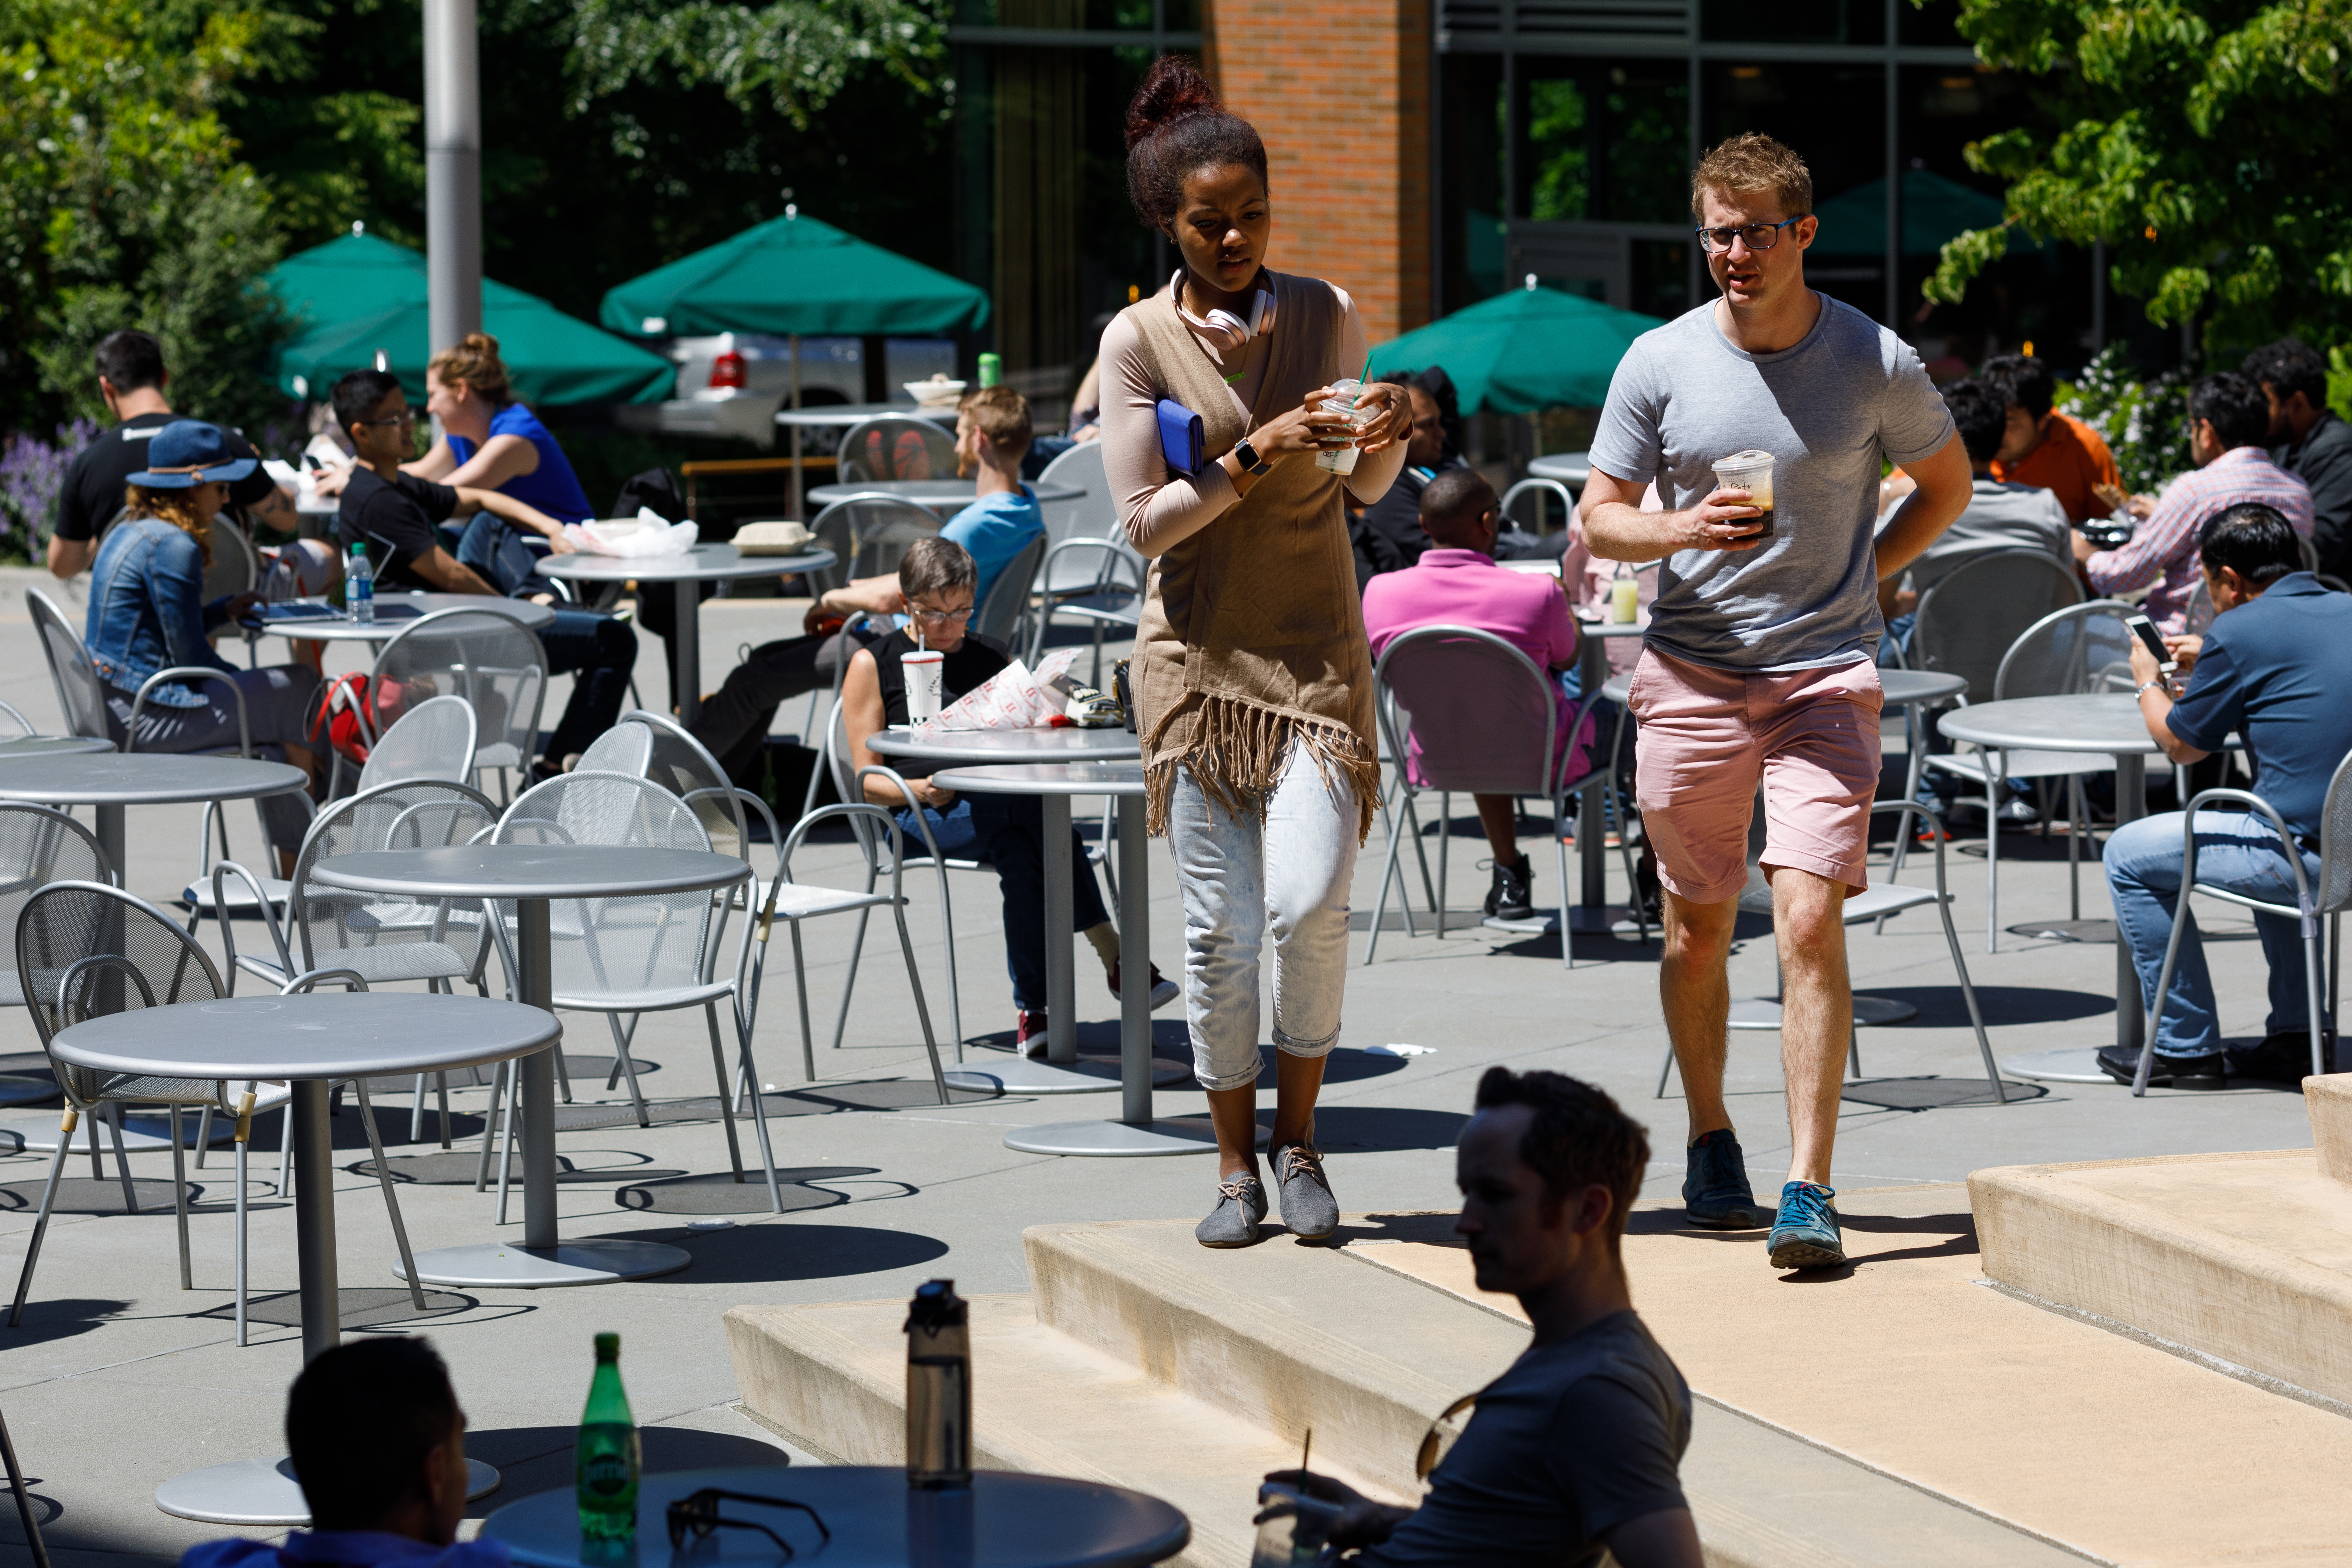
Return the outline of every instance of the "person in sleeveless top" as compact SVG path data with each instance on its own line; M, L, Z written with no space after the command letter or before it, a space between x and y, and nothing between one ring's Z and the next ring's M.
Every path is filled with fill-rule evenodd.
M1157 61L1128 110L1129 190L1139 216L1173 241L1184 263L1167 291L1127 308L1103 334L1100 392L1106 474L1129 541L1153 562L1136 645L1133 683L1151 831L1171 837L1188 933L1184 992L1197 1079L1207 1092L1221 1157L1217 1202L1195 1235L1212 1248L1250 1245L1269 1206L1255 1154L1261 957L1269 935L1278 1102L1270 1150L1284 1224L1297 1237L1320 1239L1335 1231L1339 1211L1314 1143L1314 1110L1327 1056L1339 1035L1351 873L1380 790L1370 666L1341 495L1375 502L1398 476L1410 414L1403 388L1375 382L1358 394L1357 426L1320 404L1365 361L1364 329L1352 301L1332 284L1265 268L1271 223L1265 146L1250 126L1223 109L1195 63L1171 56ZM1172 472L1162 453L1156 408L1168 399L1201 417L1208 462L1195 473ZM1314 461L1353 445L1353 471L1344 478Z

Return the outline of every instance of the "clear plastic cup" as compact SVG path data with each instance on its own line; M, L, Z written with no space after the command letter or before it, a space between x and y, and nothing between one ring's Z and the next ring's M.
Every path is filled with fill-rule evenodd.
M1716 462L1712 466L1718 489L1744 489L1751 493L1752 504L1760 509L1760 531L1752 537L1768 540L1775 536L1775 516L1773 486L1774 456L1769 452L1748 449Z
M1377 415L1378 408L1356 406L1363 383L1357 379L1346 379L1334 383L1333 393L1319 405L1322 412L1344 414L1355 429L1361 430ZM1337 475L1351 475L1358 455L1358 448L1352 444L1335 450L1319 451L1315 460L1316 466Z

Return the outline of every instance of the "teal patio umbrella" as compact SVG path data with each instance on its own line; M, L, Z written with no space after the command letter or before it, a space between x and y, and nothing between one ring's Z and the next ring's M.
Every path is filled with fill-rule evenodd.
M1961 232L2000 225L2006 213L2001 200L1929 172L1914 169L1902 175L1902 249L1905 256L1931 256ZM1885 181L1880 177L1862 183L1816 205L1819 230L1808 256L1884 258L1885 250ZM2018 249L2021 239L2012 230L2010 245Z
M373 366L381 349L413 402L423 402L426 364L439 346L430 342L425 259L418 252L358 232L289 257L264 279L306 329L273 356L273 372L289 395L322 399L342 373ZM497 339L519 398L533 405L656 402L668 395L677 370L668 361L569 315L536 297L485 278L483 285L483 329Z
M1601 406L1619 360L1635 337L1664 323L1660 319L1530 283L1482 301L1377 347L1370 356L1371 373L1442 367L1454 383L1462 413L1528 413L1552 407Z
M600 320L611 330L649 337L741 331L783 336L937 336L985 324L991 303L982 289L789 209L786 214L614 287L604 298Z

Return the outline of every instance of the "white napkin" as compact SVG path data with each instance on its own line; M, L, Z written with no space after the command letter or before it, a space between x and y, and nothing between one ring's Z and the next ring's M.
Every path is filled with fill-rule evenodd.
M630 559L643 559L683 555L698 541L698 529L693 522L672 523L648 508L642 507L636 518L593 520L583 524L565 524L564 536L583 552Z

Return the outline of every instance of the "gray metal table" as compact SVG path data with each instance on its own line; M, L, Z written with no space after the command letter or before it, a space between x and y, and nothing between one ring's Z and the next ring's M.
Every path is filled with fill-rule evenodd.
M2161 749L2148 732L2136 697L2125 693L2094 693L2010 699L1958 708L1940 716L1937 727L1947 737L1997 750L2023 749L2110 756L2115 763L2116 826L2140 818L2146 811L2145 759ZM2096 1067L2094 1051L2064 1050L2030 1052L2001 1062L2002 1070L2021 1077L2051 1082L2111 1082ZM2144 1008L2128 944L2116 941L2116 1045L2137 1051L2144 1039Z
M1150 1014L1149 856L1143 768L1139 761L1011 765L946 769L932 776L935 784L964 793L1039 796L1045 803L1049 1064L1054 1063L1054 1028L1074 1009L1068 801L1073 795L1115 796L1118 810L1120 940L1124 983L1121 999L1120 1054L1121 1116L1118 1121L1070 1123L1015 1129L1003 1141L1018 1151L1067 1155L1130 1156L1209 1152L1216 1148L1214 1129L1205 1116L1154 1121L1152 1107L1153 1056ZM1066 1063L1076 1061L1075 1027L1068 1033Z
M652 895L730 887L750 878L751 865L737 857L694 851L575 844L483 844L353 853L319 861L310 874L324 886L415 897L510 900L516 903L517 1001L552 1016L550 909L551 900ZM524 1240L519 1248L491 1241L416 1253L417 1277L426 1282L472 1288L530 1288L599 1284L669 1273L688 1266L692 1254L667 1245L619 1239L562 1243L558 1233L554 1118L555 1074L551 1053L542 1050L523 1058L519 1073L524 1189Z
M1580 451L1537 457L1529 461L1527 471L1529 476L1554 480L1580 488L1590 480L1589 453Z
M534 632L554 622L553 608L500 596L415 592L387 592L375 595L376 620L362 624L344 612L323 617L266 619L260 624L261 634L307 642L385 642L401 632L424 615L451 610L472 610L504 615Z
M857 483L838 482L811 488L807 498L821 507L860 495L886 494L950 516L972 503L976 497L976 480L947 478ZM1033 481L1028 486L1039 503L1071 501L1084 497L1087 493L1083 487L1058 483L1047 485Z
M970 1490L934 1491L911 1490L903 1467L823 1466L784 1468L781 1465L648 1473L640 1479L634 1568L775 1568L784 1554L759 1530L720 1529L674 1552L667 1543L666 1514L668 1504L704 1488L806 1505L818 1511L831 1535L828 1543L803 1511L730 1500L721 1505L726 1518L759 1521L790 1543L796 1562L833 1568L1137 1568L1171 1557L1190 1543L1190 1525L1181 1511L1156 1497L1108 1484L1026 1473L976 1470ZM522 1568L583 1568L575 1489L567 1486L509 1503L483 1521L481 1534L503 1542Z
M125 866L124 812L128 806L256 799L299 790L308 785L303 770L286 764L232 758L163 753L115 753L110 751L77 754L55 753L25 757L0 765L0 800L52 805L89 805L94 808L96 837L119 877Z
M76 1066L168 1079L289 1081L304 1361L341 1342L329 1085L333 1080L464 1069L542 1051L562 1034L552 1016L537 1009L472 997L331 991L286 997L241 998L133 1010L91 1019L59 1032L49 1049L58 1060ZM158 1508L179 1516L226 1524L280 1525L307 1522L308 1508L284 1459L234 1461L187 1473L163 1483L154 1495ZM498 1473L488 1465L474 1465L469 1496L495 1488Z
M542 575L574 581L615 582L634 580L642 585L666 581L675 584L677 612L671 644L680 697L680 721L690 727L699 715L699 582L782 576L824 570L836 562L832 551L814 549L797 556L743 556L730 544L698 544L681 554L643 558L626 558L580 552L544 559L537 568Z
M113 741L86 737L69 736L66 737L22 737L0 742L0 762L32 757L115 752L117 748Z

